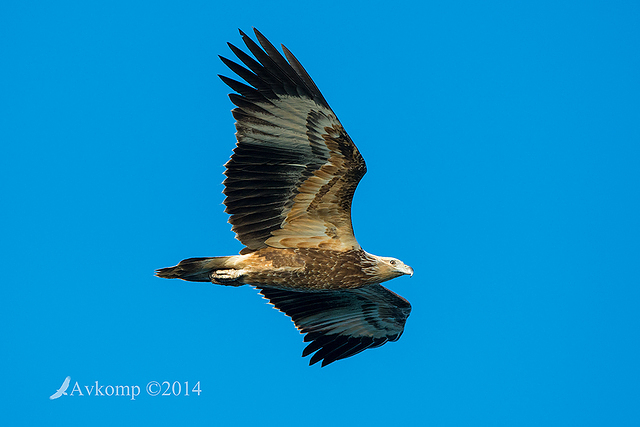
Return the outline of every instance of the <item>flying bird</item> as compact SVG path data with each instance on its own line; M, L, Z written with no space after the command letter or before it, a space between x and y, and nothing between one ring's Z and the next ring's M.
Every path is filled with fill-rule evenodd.
M68 388L71 378L70 376L67 376L63 382L61 386L54 394L50 396L50 400L53 400L58 398L62 396L63 395L67 395L66 391Z
M240 30L241 37L253 57L229 42L229 47L243 65L221 56L221 60L246 83L223 76L219 76L235 93L228 95L233 103L237 143L232 156L225 166L224 203L237 239L245 246L238 255L185 259L176 266L157 270L156 276L231 286L252 285L275 307L289 316L309 344L303 351L303 358L313 353L310 365L322 360L322 366L400 338L411 309L408 301L379 284L402 275L413 275L412 268L395 258L372 255L362 249L354 236L351 218L352 199L357 186L366 171L364 159L309 75L292 53L283 45L284 56L258 31L254 29L259 45Z

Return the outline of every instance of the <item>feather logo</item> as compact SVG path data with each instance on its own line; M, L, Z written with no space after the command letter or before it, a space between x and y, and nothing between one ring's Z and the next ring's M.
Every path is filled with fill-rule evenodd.
M67 376L63 382L61 386L54 394L50 396L50 400L52 400L57 399L63 395L67 395L66 391L69 385L71 378L70 376Z

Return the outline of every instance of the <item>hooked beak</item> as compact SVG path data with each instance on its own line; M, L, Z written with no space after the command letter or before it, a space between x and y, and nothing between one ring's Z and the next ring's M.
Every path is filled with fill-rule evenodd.
M405 265L406 269L403 270L404 274L407 274L411 276L409 277L412 277L414 273L414 271L410 266L406 265Z

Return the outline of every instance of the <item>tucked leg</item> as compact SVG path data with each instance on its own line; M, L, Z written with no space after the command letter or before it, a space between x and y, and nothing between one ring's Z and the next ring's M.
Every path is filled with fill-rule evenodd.
M242 286L244 283L240 280L243 274L241 270L229 269L225 269L221 270L214 270L210 275L211 282L214 283L227 286Z

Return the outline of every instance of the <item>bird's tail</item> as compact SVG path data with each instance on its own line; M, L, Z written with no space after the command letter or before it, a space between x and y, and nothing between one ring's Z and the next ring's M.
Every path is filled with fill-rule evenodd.
M195 258L191 258L183 260L177 265L173 267L163 268L156 270L156 276L164 278L179 278L187 281L208 282L212 282L211 273L220 270L232 268L229 261L234 256L223 256L221 257Z

